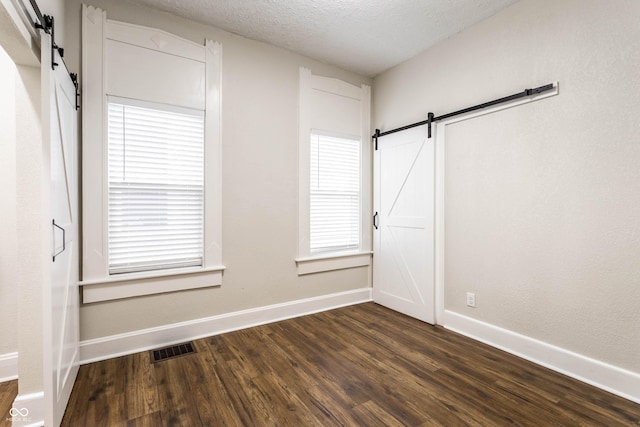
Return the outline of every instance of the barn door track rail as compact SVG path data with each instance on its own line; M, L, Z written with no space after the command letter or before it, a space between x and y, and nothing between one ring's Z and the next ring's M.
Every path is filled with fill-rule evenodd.
M382 132L378 129L375 130L375 134L372 136L375 146L376 151L378 148L378 138L387 135L424 125L428 125L428 138L431 138L432 132L432 123L455 116L464 114L489 107L518 99L536 95L553 89L555 84L551 83L532 89L526 89L521 92L483 103L456 111L438 116L436 116L431 111L427 115L427 119L419 122Z
M43 15L36 1L37 0L29 0L29 4L35 15L35 18L29 11L23 0L20 0L24 14L28 17L33 28L37 30L41 29L51 36L51 68L54 69L59 65L55 60L55 52L56 50L64 63L64 49L56 44L55 39L55 24L54 17L50 15ZM77 73L68 73L76 90L76 98L75 102L77 111L79 108L79 102L80 96L78 78ZM66 64L64 64L67 69Z

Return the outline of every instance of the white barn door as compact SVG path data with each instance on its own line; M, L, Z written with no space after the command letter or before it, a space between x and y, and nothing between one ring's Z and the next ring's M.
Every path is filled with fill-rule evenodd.
M374 239L373 294L375 302L405 314L432 324L435 324L434 246L435 242L434 231L434 176L434 138L428 140L426 125L378 138L378 149L374 153Z
M42 126L44 148L48 147L50 155L51 237L51 283L43 291L44 312L43 317L44 359L45 425L58 426L62 418L79 368L79 263L77 234L78 226L78 190L77 119L75 89L63 61L55 50L55 60L59 65L53 70L51 66L51 36L42 32L41 55Z

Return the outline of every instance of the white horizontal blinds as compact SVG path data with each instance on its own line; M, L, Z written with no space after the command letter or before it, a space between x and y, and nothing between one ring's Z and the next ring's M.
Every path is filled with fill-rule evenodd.
M108 106L108 239L109 273L113 274L203 265L204 203L204 113L197 111L186 113L114 102L110 99Z
M311 136L310 159L310 254L316 254L357 250L360 245L360 140L333 137L312 132Z

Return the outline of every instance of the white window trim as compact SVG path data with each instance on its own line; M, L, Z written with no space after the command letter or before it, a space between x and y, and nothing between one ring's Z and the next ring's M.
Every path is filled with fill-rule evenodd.
M105 280L82 281L83 291L83 303L91 303L159 293L169 292L215 286L221 285L224 265L206 268L194 267L175 269L159 273L156 271L115 275Z
M224 267L222 263L221 190L221 72L222 48L219 43L207 40L203 46L163 31L131 24L107 20L105 11L83 4L82 15L82 48L83 124L82 128L83 142L83 267L81 284L84 304L94 302L221 285ZM107 225L107 134L106 53L104 48L107 37L116 40L124 40L143 47L174 55L179 55L205 63L205 196L204 259L203 266L161 271L108 275Z
M371 265L372 250L367 252L346 253L332 254L302 258L296 258L296 262L298 267L298 275L303 275L321 272L350 268L367 266Z
M299 76L300 81L299 100L299 133L298 156L298 237L298 255L295 260L299 275L365 266L371 266L372 251L371 216L371 160L370 119L371 90L368 85L356 86L337 79L313 75L310 70L301 66ZM310 254L309 240L310 232L310 143L312 129L311 120L311 90L318 90L358 100L361 104L361 112L360 135L354 135L361 139L361 214L360 247L358 251L339 253L331 253L314 256ZM317 130L324 134L331 133L331 129Z

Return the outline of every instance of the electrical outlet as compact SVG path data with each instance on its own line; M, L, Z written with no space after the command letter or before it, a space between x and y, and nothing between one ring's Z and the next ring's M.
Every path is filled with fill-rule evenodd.
M466 300L466 305L470 307L476 307L476 302L475 293L467 292L466 296L467 302Z

